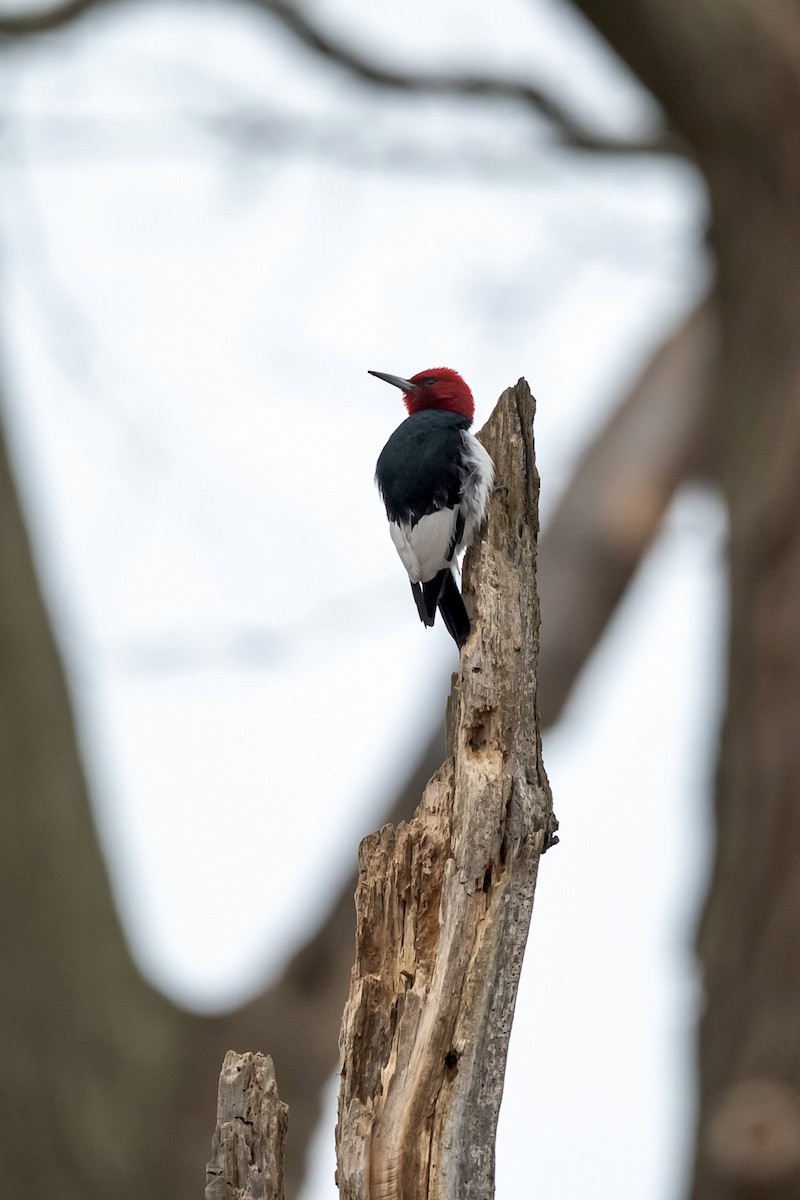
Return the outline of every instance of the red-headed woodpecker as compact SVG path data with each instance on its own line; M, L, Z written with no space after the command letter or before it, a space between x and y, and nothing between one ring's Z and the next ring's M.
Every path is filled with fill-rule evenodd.
M373 370L368 373L401 389L409 416L393 433L377 460L376 481L387 511L392 539L409 577L420 618L427 627L434 624L437 604L449 632L460 649L470 633L470 622L452 571L460 550L469 544L483 520L493 484L494 468L491 458L469 430L474 416L474 401L470 388L455 370L435 367L407 379Z

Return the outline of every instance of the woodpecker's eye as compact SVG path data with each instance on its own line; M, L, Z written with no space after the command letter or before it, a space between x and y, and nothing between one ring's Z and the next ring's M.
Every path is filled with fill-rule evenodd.
M424 380L424 386L429 387L433 386L437 380L429 377Z

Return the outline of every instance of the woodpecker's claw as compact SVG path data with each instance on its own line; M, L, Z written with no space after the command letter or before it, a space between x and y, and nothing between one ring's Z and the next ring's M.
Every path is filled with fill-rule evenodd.
M543 854L553 847L558 844L560 840L556 833L559 827L559 822L554 813L552 813L544 832L544 839L541 853Z

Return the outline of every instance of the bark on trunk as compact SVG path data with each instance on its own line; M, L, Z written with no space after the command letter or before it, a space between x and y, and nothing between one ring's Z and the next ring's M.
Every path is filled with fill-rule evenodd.
M536 702L539 613L535 584L538 490L533 443L534 402L525 381L504 393L481 438L496 465L496 485L485 532L465 563L464 589L474 599L473 632L461 655L448 713L450 757L429 783L417 813L409 823L386 827L362 842L357 900L357 950L341 1038L342 1068L337 1135L338 1181L343 1200L486 1200L494 1192L494 1141L517 986L528 931L539 857L553 831L551 797L542 762Z

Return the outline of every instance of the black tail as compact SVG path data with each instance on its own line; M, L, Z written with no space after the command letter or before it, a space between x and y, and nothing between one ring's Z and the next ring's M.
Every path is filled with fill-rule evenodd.
M444 573L445 577L438 600L438 604L445 626L457 645L461 649L469 636L470 630L470 621L461 595L459 591L451 570L447 569Z
M421 621L427 626L433 626L435 620L437 605L447 629L460 649L470 633L470 623L462 598L450 569L446 568L437 573L433 579L422 584L412 584L412 589Z
M415 583L411 584L412 593L414 597L420 618L423 624L429 627L434 625L438 595L442 582L439 577L442 573L441 571L434 579L425 584Z

